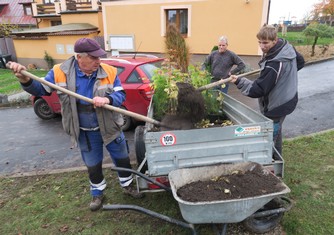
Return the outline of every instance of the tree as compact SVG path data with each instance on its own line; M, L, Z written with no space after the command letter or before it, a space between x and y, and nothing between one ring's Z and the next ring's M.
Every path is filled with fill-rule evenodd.
M332 25L334 20L334 0L325 0L323 1L322 1L313 5L313 9L311 13L312 15L312 20L315 21L325 23L329 25Z
M167 53L171 62L175 62L176 67L179 69L184 73L186 73L188 69L189 61L189 49L184 39L179 31L174 24L169 24L166 33L165 45L166 47Z
M331 27L334 19L334 0L330 0L326 3L325 3L322 9L322 12L324 16L328 16L329 18L329 24Z
M0 25L0 37L8 37L13 30L17 30L18 29L18 25L14 25L9 23L10 22L1 22Z
M304 29L303 32L305 35L306 36L310 36L314 37L314 41L312 45L312 49L311 56L314 56L315 52L315 45L316 45L319 38L330 38L334 36L334 30L332 27L325 24L312 23Z

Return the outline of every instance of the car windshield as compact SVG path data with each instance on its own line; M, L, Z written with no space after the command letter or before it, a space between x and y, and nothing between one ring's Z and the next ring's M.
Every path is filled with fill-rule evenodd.
M149 80L152 81L152 78L154 74L154 72L157 68L161 68L161 66L162 62L160 61L156 61L158 62L144 64L139 66L139 67L146 75Z

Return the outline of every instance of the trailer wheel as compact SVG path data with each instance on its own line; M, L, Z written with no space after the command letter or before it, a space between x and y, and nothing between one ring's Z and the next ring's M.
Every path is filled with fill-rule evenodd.
M145 157L146 150L144 140L144 134L145 126L140 125L135 128L134 142L135 146L135 150L138 167L141 164ZM143 173L148 169L147 164L147 162L146 162L140 172Z
M276 227L280 222L284 214L284 212L280 212L280 213L273 214L268 216L258 217L252 217L252 216L248 218L243 221L243 226L249 231L255 233L265 233L270 231ZM281 204L279 202L279 198L275 198L264 206L264 207L258 211L262 211L279 208Z

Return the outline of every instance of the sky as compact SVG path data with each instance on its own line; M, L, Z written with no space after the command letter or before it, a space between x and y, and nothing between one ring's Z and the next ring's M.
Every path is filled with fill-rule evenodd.
M322 1L320 0L271 0L271 3L269 17L269 24L281 23L282 19L286 20L290 20L294 21L292 23L296 20L299 24L301 21L313 8L312 6L316 3L318 3ZM297 18L292 18L295 17Z

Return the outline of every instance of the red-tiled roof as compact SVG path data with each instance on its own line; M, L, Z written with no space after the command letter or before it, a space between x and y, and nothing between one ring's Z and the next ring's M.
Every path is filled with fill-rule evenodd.
M24 10L23 5L30 4L28 3L34 2L31 0L0 0L0 5L2 5L2 9L0 12L0 22L5 23L19 25L23 26L26 25L37 25L36 20L36 19L31 16L28 16L24 14Z

